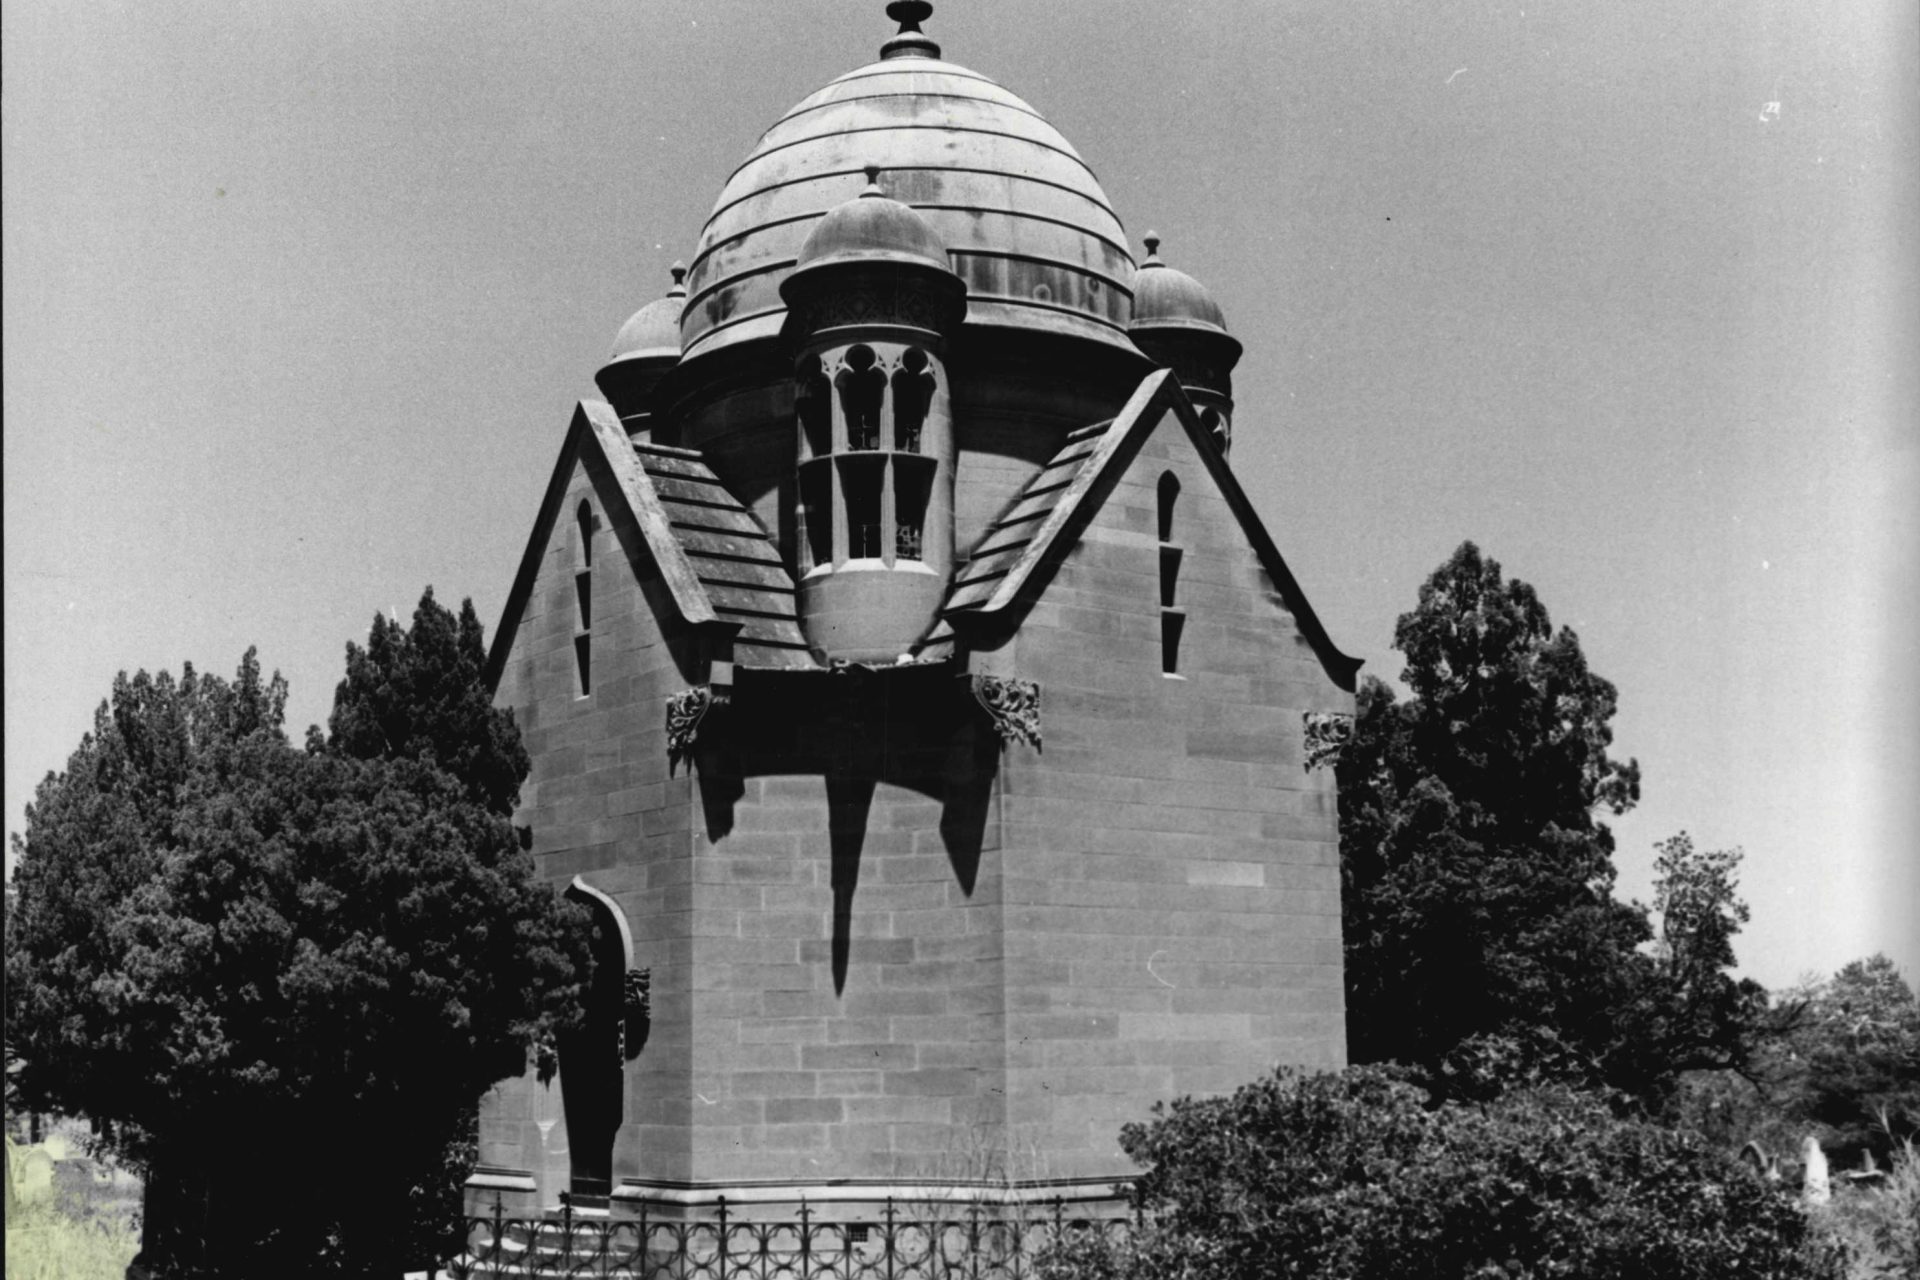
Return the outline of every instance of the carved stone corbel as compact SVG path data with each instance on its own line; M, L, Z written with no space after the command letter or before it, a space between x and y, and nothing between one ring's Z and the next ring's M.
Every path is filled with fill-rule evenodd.
M689 752L698 739L701 726L709 713L716 708L722 708L730 704L730 690L706 685L698 685L668 697L666 704L666 728L669 751L676 756Z
M969 678L973 695L987 714L1003 743L1019 740L1037 749L1041 747L1040 702L1040 687L1037 682L985 674L975 674Z
M1303 715L1304 770L1310 772L1319 767L1337 765L1341 752L1351 737L1354 721L1352 714L1333 712L1308 712Z
M633 1060L644 1047L650 1032L650 969L630 968L623 974L623 1015L620 1026L620 1055L622 1063Z

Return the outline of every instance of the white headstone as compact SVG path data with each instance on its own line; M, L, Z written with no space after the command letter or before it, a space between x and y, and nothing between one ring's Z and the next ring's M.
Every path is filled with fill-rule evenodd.
M1803 1198L1809 1204L1825 1204L1830 1200L1831 1192L1828 1162L1816 1137L1809 1135L1805 1140L1803 1151Z

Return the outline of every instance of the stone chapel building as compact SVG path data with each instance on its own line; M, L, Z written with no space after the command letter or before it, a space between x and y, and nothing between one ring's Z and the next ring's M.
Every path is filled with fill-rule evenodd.
M495 638L488 674L533 756L519 819L543 872L595 912L599 977L583 1035L487 1098L469 1204L523 1212L573 1202L662 1213L823 1211L1010 1174L1020 1195L1098 1201L1131 1171L1117 1133L1159 1099L1232 1089L1282 1062L1334 1066L1344 1061L1337 831L1331 771L1303 769L1303 717L1349 709L1357 664L1331 642L1230 468L1237 342L1204 287L1148 250L1140 262L1093 173L1067 141L1020 97L943 57L921 26L931 5L897 0L879 60L837 78L776 121L727 180L673 289L632 316L567 430Z

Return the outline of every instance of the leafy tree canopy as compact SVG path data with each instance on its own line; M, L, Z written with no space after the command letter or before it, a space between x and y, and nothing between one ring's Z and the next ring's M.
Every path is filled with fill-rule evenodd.
M1805 985L1782 1000L1783 1013L1760 1075L1767 1110L1798 1131L1815 1133L1838 1156L1851 1162L1862 1151L1871 1152L1882 1168L1906 1141L1920 1142L1920 1001L1888 956L1879 954L1849 963L1830 978Z
M1684 1072L1720 1070L1749 1071L1766 1022L1766 992L1753 980L1733 978L1730 972L1736 960L1732 941L1750 914L1737 892L1740 850L1703 850L1683 831L1656 845L1654 918L1659 930L1650 950L1632 961L1637 978L1626 1003L1614 1011L1616 1033L1611 1053L1613 1074L1647 1092L1666 1093Z
M481 713L457 685L477 672L478 630L457 626L427 595L415 619L423 640L379 626L336 702L336 722L363 726L368 705L409 730L375 753L360 730L301 752L282 733L285 683L264 679L250 650L232 682L197 674L121 677L64 771L42 781L17 842L16 900L5 939L9 1044L23 1058L17 1084L28 1105L106 1121L119 1148L149 1170L148 1252L251 1275L273 1259L335 1257L345 1269L398 1268L411 1189L440 1166L484 1089L520 1068L526 1046L568 1018L588 962L577 912L536 879L503 809L526 767L510 720ZM190 1217L219 1224L218 1239L155 1238ZM455 771L479 761L478 779Z

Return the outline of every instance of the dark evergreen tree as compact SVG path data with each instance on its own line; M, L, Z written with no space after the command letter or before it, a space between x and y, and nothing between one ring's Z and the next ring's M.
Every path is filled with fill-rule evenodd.
M470 600L463 601L458 619L435 602L429 586L414 612L411 629L376 614L365 649L348 642L345 675L338 687L324 743L310 736L315 749L361 759L420 759L430 762L460 781L476 800L497 813L511 814L530 764L510 711L495 708L483 677L486 655L482 628Z
M510 719L492 712L478 683L479 628L456 623L425 596L412 635L379 623L335 702L341 739L294 749L283 736L284 682L264 679L250 651L233 683L197 675L121 678L65 770L41 783L17 844L16 901L5 943L9 1042L23 1059L16 1083L29 1106L92 1117L149 1176L145 1248L152 1262L226 1275L395 1273L422 1265L439 1242L420 1236L446 1224L421 1196L443 1178L447 1152L466 1139L476 1099L572 1017L587 968L585 921L537 878L507 818L527 761ZM368 750L377 723L385 745Z
M1613 900L1613 837L1596 813L1625 811L1639 798L1639 767L1609 756L1616 690L1589 669L1576 634L1554 628L1535 592L1467 542L1421 586L1418 608L1398 619L1394 646L1406 655L1404 702L1379 680L1365 682L1350 738L1338 755L1349 1054L1355 1062L1400 1061L1424 1066L1464 1090L1533 1070L1645 1089L1636 1055L1622 1050L1615 1016L1645 994L1646 962L1635 951L1651 935L1644 911Z

